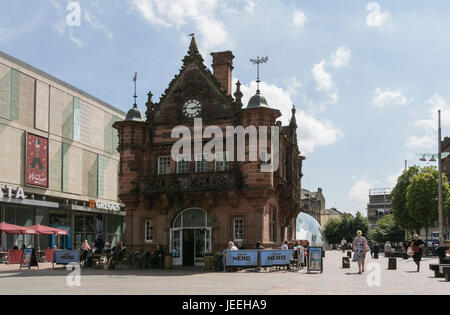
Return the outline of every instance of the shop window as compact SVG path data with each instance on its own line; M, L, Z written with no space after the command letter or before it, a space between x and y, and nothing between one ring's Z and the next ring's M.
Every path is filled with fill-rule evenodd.
M243 242L244 240L244 218L240 217L238 218L234 218L233 221L233 241L236 242Z
M150 243L153 242L153 220L145 220L144 223L144 240L146 243Z
M170 156L161 156L159 157L158 158L158 175L167 175L171 173L171 170L170 166L171 158Z

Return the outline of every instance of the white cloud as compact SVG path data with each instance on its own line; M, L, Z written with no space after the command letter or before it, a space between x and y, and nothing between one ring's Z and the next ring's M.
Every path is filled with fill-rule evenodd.
M375 2L372 2L367 5L366 10L370 12L367 17L366 21L366 25L369 27L383 29L387 27L391 19L391 14L387 11L381 11L381 7L379 3Z
M388 177L388 184L390 188L394 188L397 183L398 177L400 177L402 174L404 170L402 167L397 173L393 174Z
M304 12L297 10L296 9L293 15L293 23L296 28L302 28L305 24L307 21L306 14L305 16Z
M312 70L313 77L315 81L317 84L317 91L328 91L334 86L334 82L331 76L328 72L325 71L325 60L323 60L319 63L314 65L313 69Z
M360 180L354 184L349 193L349 198L354 201L362 202L367 203L369 200L369 191L372 187L372 186L369 182L362 180Z
M421 137L411 136L407 138L405 145L407 148L415 150L424 149L432 149L436 144L437 146L437 136L435 140L431 135L426 135Z
M337 50L331 57L333 66L337 68L340 68L348 65L349 62L351 57L351 51L349 48L340 46Z
M428 117L422 120L418 120L415 125L424 127L426 133L432 133L438 129L438 110L441 110L441 122L442 126L450 127L450 107L448 102L440 94L434 94L426 103L430 105L428 112Z
M99 22L96 16L92 15L91 14L87 9L84 9L84 14L85 20L90 26L96 30L103 32L108 39L112 39L113 37L112 33L111 33L107 27Z
M165 0L133 0L132 4L150 24L157 25L164 27L178 29L192 22L200 34L203 48L207 50L219 47L228 41L229 35L225 28L224 24L216 18L216 11L218 7L219 0L173 0L169 1ZM252 1L244 1L245 9L252 10Z
M411 102L412 100L404 96L400 90L391 90L389 89L383 90L379 88L374 89L374 98L372 102L372 105L376 107L382 108L391 105L405 105Z
M331 145L343 137L342 131L331 122L326 120L316 118L310 114L297 108L296 118L298 127L298 142L302 154L307 154L315 151L317 147ZM281 119L283 125L287 125L292 115L291 111L293 102L290 93L286 90L274 85L263 82L260 85L261 92L265 97L270 107L279 109L282 114ZM241 90L244 95L243 100L244 107L246 107L251 96L255 94L257 87L256 82L253 81L248 84L242 84ZM236 77L233 82L236 83Z

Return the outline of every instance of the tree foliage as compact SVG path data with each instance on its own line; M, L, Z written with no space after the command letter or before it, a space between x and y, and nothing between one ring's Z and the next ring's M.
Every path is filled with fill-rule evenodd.
M351 242L355 236L357 231L360 230L363 232L363 235L367 235L369 228L369 221L362 214L358 212L354 217L350 214L344 214L341 219L330 219L325 226L323 231L326 238L329 244L339 244L344 237L349 242Z
M398 179L397 183L392 192L391 197L391 201L395 223L403 229L412 230L419 232L421 228L426 228L438 219L438 172L435 167L428 167L420 168L416 165L403 172L403 173ZM450 214L450 199L449 186L446 175L442 174L443 200L443 207L446 214Z
M401 242L404 238L404 231L401 227L396 224L393 213L385 216L379 220L374 228L370 230L369 234L369 238L371 241L375 241L379 242L384 243L388 241L393 242Z

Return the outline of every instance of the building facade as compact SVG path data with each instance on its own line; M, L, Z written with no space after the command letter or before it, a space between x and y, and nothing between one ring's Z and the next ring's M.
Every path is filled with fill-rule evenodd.
M76 88L0 51L0 153L0 221L25 226L37 224L55 226L69 231L69 237L21 236L8 235L2 238L2 247L10 248L15 245L20 246L24 243L28 246L78 248L84 239L94 241L98 233L102 232L105 241L116 241L122 239L124 215L118 200L118 169L119 155L117 151L118 141L117 130L112 128L113 122L123 120L125 114L119 110Z
M369 222L373 228L375 226L377 221L386 215L393 213L391 203L391 196L392 188L383 188L381 189L371 189L369 192L369 202L367 206L367 210Z
M212 54L214 74L206 67L193 37L188 52L184 59L180 72L173 80L158 103L154 103L150 92L144 119L136 104L129 112L126 119L113 125L119 131L120 171L120 198L126 207L126 246L132 250L153 250L157 244L172 255L173 265L186 266L202 265L204 255L225 249L229 240L242 244L247 248L254 248L257 240L267 247L279 246L282 241L295 239L295 222L300 209L300 182L302 162L297 143L297 126L294 114L288 127L276 121L282 114L275 108L269 106L259 90L251 99L247 107L243 107L239 81L232 98L232 74L234 57L230 51ZM213 136L197 135L193 130L197 120L202 119L202 131L206 133L206 126L216 126L225 136L227 127L279 127L279 168L270 172L261 172L261 168L269 163L259 155L257 160L236 161L237 150L231 151L224 138L216 137L223 146L222 151L215 145L215 159L211 162L194 156L194 152L172 154L172 149L180 136L173 133L175 127L182 126L195 137L186 141L194 148L195 143L206 146ZM248 134L245 138L245 155L256 143L250 143ZM271 153L273 138L269 134L265 148Z
M322 226L324 226L321 220L321 215L325 210L325 198L322 191L322 188L318 188L317 192L312 192L305 189L301 189L301 201L302 206L301 211L310 215Z
M321 213L321 226L324 228L330 219L336 219L340 220L343 218L344 214L336 209L337 208L332 208L328 209L324 209Z
M450 183L450 155L443 160L443 168L446 175ZM450 152L450 138L446 136L442 142L442 152ZM444 223L447 228L447 232L446 239L450 241L450 216L448 216L444 219Z

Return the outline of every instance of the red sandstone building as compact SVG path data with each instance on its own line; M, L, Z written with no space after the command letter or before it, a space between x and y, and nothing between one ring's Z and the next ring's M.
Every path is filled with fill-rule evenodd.
M197 48L193 37L188 52L184 59L180 72L173 80L158 103L152 102L152 93L148 94L147 110L144 119L136 105L130 110L125 120L113 124L119 133L120 171L120 186L119 197L126 207L126 245L129 250L153 250L156 245L161 245L164 251L171 254L174 265L187 266L202 265L204 255L224 249L230 240L241 243L248 249L255 248L255 243L260 240L265 247L279 247L282 241L295 239L296 229L296 218L300 211L301 193L302 160L297 143L297 127L294 108L290 124L284 127L277 119L282 115L275 107L269 107L266 100L259 92L251 98L247 106L243 105L239 82L232 98L232 74L234 57L230 51L212 53L214 74L204 65L204 61ZM195 118L202 118L204 126L218 126L225 131L226 126L269 126L278 126L280 130L279 138L280 156L279 168L275 172L265 173L261 172L262 161L229 162L225 155L225 161L188 161L171 157L172 146L178 140L171 137L173 128L181 125L193 128ZM246 140L246 153L250 144Z

